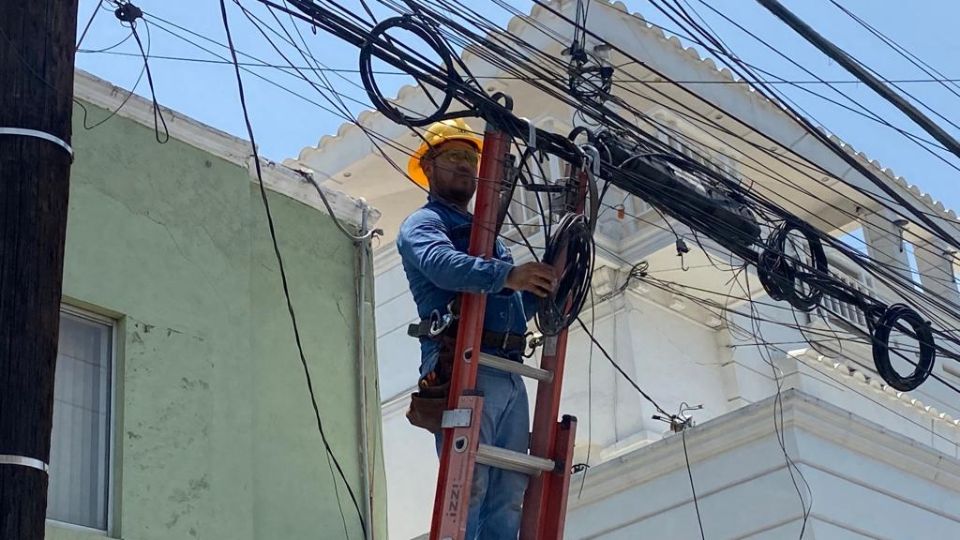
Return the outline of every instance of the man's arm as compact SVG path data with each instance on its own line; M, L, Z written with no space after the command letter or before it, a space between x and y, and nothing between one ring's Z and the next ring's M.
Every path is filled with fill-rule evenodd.
M481 293L498 293L505 287L520 291L528 291L538 296L546 296L555 286L553 267L540 263L531 262L516 266L506 261L472 256L457 250L449 238L445 225L439 217L429 214L416 214L406 220L401 227L397 242L399 252L403 259L417 268L439 288L451 291Z
M445 225L439 217L428 214L413 215L402 224L397 244L401 257L417 268L440 289L462 292L483 293L495 293L502 290L513 265L503 261L472 256L457 250L449 238Z

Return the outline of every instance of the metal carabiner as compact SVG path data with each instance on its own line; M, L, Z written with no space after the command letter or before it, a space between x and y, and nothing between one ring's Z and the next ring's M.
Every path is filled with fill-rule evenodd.
M441 315L438 309L434 309L431 313L430 317L431 323L430 328L428 332L431 337L437 337L448 329L459 317L457 313L459 310L459 297L455 296L447 305L447 313Z
M525 338L529 338L525 346L525 352L521 355L525 358L532 358L535 354L537 349L544 344L544 336L538 333L528 332L525 336Z
M431 338L435 338L438 337L450 327L454 319L453 315L449 312L441 316L438 309L432 311L430 317L431 323L428 332Z

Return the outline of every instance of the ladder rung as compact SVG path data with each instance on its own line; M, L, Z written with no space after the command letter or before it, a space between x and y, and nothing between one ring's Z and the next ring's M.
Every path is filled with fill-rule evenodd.
M508 470L524 473L530 475L538 475L542 472L554 471L555 461L547 459L480 443L475 462Z
M492 355L481 353L479 361L480 365L491 367L500 370L513 373L540 381L550 383L553 379L553 373L550 371L527 365L523 363L507 359Z

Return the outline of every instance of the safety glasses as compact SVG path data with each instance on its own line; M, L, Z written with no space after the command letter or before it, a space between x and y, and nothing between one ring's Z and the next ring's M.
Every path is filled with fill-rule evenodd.
M479 166L478 165L480 157L477 152L465 149L453 149L443 151L437 154L436 159L442 161L449 163L465 163L473 167Z

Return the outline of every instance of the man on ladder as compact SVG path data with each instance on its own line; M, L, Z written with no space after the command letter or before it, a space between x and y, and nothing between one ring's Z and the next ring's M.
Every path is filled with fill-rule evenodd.
M409 216L400 227L397 245L421 322L410 326L410 335L421 340L420 390L413 395L407 416L412 424L434 432L439 453L442 441L441 418L447 403L447 391L452 371L457 321L457 300L460 292L487 293L480 352L522 362L527 324L536 311L536 299L548 295L557 284L552 266L539 263L514 264L510 253L498 239L491 259L467 255L472 219L468 206L477 188L479 157L483 142L462 119L435 122L424 134L424 142L410 160L407 171L417 183L429 189L428 203ZM475 465L466 533L467 540L517 538L527 475L479 464ZM529 408L524 384L519 375L480 366L477 373L476 388L484 397L478 442L522 453L527 452L529 443Z

